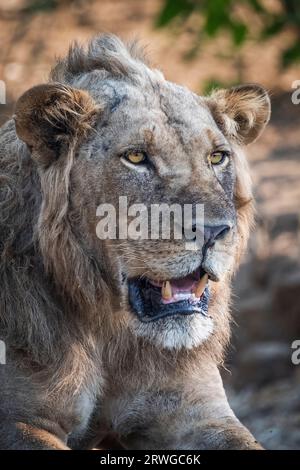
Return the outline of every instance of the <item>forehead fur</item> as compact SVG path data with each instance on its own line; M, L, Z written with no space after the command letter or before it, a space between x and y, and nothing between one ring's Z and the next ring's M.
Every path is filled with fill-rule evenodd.
M75 78L83 74L91 72L95 70L102 71L104 78L109 77L126 80L135 83L163 79L162 73L155 69L151 69L146 58L144 49L135 41L126 45L117 37L110 34L97 36L92 39L86 47L81 46L76 42L72 44L66 57L60 60L52 71L50 77L52 81L72 83Z

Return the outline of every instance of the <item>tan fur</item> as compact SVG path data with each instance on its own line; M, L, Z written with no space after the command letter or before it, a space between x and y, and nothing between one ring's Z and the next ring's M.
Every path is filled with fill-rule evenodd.
M1 130L0 177L4 182L3 197L0 201L2 237L1 270L3 288L0 299L0 337L8 343L8 364L2 373L5 386L0 405L4 425L0 440L0 448L25 447L16 423L21 421L32 432L25 445L34 448L57 448L57 438L72 448L90 447L99 438L113 432L125 447L148 449L259 448L252 436L239 422L228 405L218 370L223 360L230 333L230 284L232 275L245 248L253 218L252 192L248 166L240 145L256 138L269 117L269 102L266 94L260 87L250 86L218 92L207 98L200 98L183 88L165 81L161 73L146 66L136 45L129 49L116 37L94 38L87 51L77 45L53 70L50 83L33 88L24 94L17 103L14 119ZM168 240L148 241L99 240L96 235L96 208L102 201L116 205L120 195L127 195L132 203L143 200L148 204L162 201L205 204L207 221L213 224L227 222L232 225L230 233L201 259L201 253L186 250L181 241ZM211 298L208 318L195 315L145 325L129 310L126 279L145 275L154 279L182 277L198 268L200 261L215 282L211 282ZM120 145L142 141L155 163L155 174L139 173L124 167L117 155ZM207 163L207 155L220 140L231 148L232 158L226 168L213 170ZM11 390L16 390L13 405L8 404ZM53 441L45 439L44 431L54 435Z
M245 144L249 143L258 137L263 127L268 121L270 117L270 108L266 107L266 100L269 100L267 92L257 85L250 85L237 87L233 89L215 91L210 98L210 103L216 111L215 116L217 121L229 135L240 143Z
M44 446L50 447L57 450L68 450L68 447L62 444L61 440L52 433L34 427L23 423L17 423L17 428L22 434L22 439L27 443L31 441L33 444L35 443L43 449Z

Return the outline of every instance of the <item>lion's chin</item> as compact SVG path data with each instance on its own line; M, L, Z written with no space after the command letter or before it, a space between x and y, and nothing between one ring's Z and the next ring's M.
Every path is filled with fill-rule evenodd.
M181 316L179 315L160 319L154 322L144 323L139 320L136 316L130 319L130 328L134 335L142 338L151 343L160 349L171 349L175 350L186 349L192 349L201 345L210 337L213 331L213 319L209 316L204 317L203 315L195 314Z

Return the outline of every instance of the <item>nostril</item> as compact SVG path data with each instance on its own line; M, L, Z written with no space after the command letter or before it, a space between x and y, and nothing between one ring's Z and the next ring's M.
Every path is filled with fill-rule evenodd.
M226 235L230 230L230 226L226 224L222 224L224 225L214 226L204 226L204 240L206 247L210 247L213 246L216 240L224 238Z
M218 239L224 238L230 230L230 226L228 225L222 225L218 227L216 227L216 231L215 240Z
M226 224L222 224L224 225L212 226L204 225L204 246L207 248L213 246L216 240L224 238L226 235L230 230L230 226ZM192 226L192 232L196 235L191 239L194 240L197 238L197 230L200 228L194 222ZM184 228L183 231L183 235L185 235Z

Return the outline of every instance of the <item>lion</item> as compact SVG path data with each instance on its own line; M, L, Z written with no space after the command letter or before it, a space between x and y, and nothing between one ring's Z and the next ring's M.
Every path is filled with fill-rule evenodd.
M58 60L47 83L34 86L17 100L14 116L1 128L0 139L0 251L1 257L0 338L6 345L6 365L0 365L0 448L7 449L88 449L108 438L115 438L124 449L257 449L261 446L235 416L228 403L219 372L230 337L230 284L246 245L253 218L253 201L249 171L243 148L259 136L270 117L270 103L267 92L261 86L252 84L217 90L205 98L165 79L161 72L151 67L138 43L126 45L114 35L101 35L92 39L87 48L74 43L65 58ZM127 197L129 205L144 204L146 208L161 203L204 207L203 243L190 249L183 239L99 238L97 209L102 203L118 207L120 196Z

